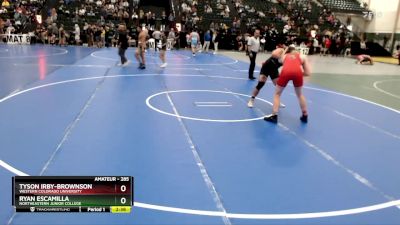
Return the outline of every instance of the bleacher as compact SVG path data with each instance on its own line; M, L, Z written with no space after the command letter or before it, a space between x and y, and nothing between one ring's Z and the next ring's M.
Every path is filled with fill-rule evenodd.
M330 9L333 11L338 11L342 12L344 11L348 12L361 14L362 12L366 10L365 8L361 7L359 2L356 0L319 0L321 4L322 4L329 9Z
M279 8L279 5L265 0L243 0L244 5L250 7L248 8L253 8L253 6L256 11L254 13L250 12L246 12L244 17L242 17L242 25L245 25L248 20L254 18L258 18L260 22L259 26L263 26L267 25L274 24L275 26L278 30L282 30L284 25L285 25L284 22L275 19L275 16L270 12L273 7L277 8L278 12L278 13L285 14L284 10ZM265 17L260 18L256 12L260 11L264 13Z
M31 31L35 29L36 27L35 19L34 14L43 14L42 9L43 11L45 5L44 0L37 0L13 1L9 0L9 7L4 7L0 6L2 13L0 13L0 17L3 22L10 20L13 25L19 32L26 33ZM22 11L17 18L16 16L17 12L18 8ZM17 20L20 22L16 25ZM4 12L4 10L8 12Z
M204 30L208 29L211 22L214 22L214 24L219 24L223 23L224 24L228 24L228 26L231 26L233 17L231 16L228 18L224 18L220 13L221 10L217 8L217 4L216 1L210 1L210 5L213 11L213 13L206 13L204 10L205 5L206 5L203 1L199 1L198 3L197 12L198 16L203 18L201 19L203 19L200 24L200 28ZM230 9L231 11L231 15L232 13L232 9ZM229 0L227 0L228 3Z
M286 23L281 20L274 18L277 16L269 12L272 8L276 8L278 13L282 15L287 15L294 20L296 25L304 29L309 25L318 24L320 31L329 30L335 30L339 27L335 27L330 23L326 21L322 24L318 21L322 11L324 9L313 1L307 0L297 0L292 2L292 10L288 10L288 3L275 3L271 1L261 0L243 0L243 4L249 6L250 8L254 7L257 11L261 11L265 13L266 17L260 19L261 26L267 25L274 24L277 29L281 31ZM257 12L253 13L247 13L246 16L241 21L246 21L250 18L258 18ZM308 24L303 24L304 21L300 21L295 18L296 14L300 14L304 16L308 20ZM311 6L311 10L308 10L308 4L312 5Z
M93 15L79 16L76 20L75 15L76 9L80 9L85 2L84 0L76 0L71 2L68 4L59 4L57 12L58 14L58 18L57 23L63 23L65 31L72 31L74 28L74 24L78 24L82 28L85 23L92 24L96 24L101 18L102 14L101 7L97 7L94 3L89 6L86 6L87 9L92 9ZM106 23L110 23L117 24L121 22L120 18L111 16L104 17ZM59 6L62 6L62 10L60 10Z

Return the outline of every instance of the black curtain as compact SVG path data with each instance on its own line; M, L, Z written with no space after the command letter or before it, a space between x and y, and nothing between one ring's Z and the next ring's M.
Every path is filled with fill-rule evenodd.
M170 1L168 0L140 0L140 6L151 6L164 7L169 9L170 5Z

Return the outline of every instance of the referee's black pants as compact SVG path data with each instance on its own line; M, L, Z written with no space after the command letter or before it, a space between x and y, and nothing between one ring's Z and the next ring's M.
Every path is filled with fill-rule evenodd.
M249 79L254 79L254 71L256 63L256 60L257 52L253 52L252 50L250 55L249 53L250 62L249 73Z

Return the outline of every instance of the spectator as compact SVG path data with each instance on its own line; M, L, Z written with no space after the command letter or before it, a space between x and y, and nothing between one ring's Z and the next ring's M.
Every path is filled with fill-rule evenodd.
M204 50L208 53L211 40L212 40L212 38L210 30L207 30L204 36L204 42L203 49L201 50L205 51Z
M10 2L7 0L3 0L2 5L1 6L5 8L10 8Z
M63 25L61 25L59 29L59 38L58 36L59 41L59 45L61 46L65 46L66 44L66 35Z
M15 32L15 28L11 25L9 26L8 26L6 30L6 34L13 34Z
M165 11L163 11L161 17L161 31L164 31L166 27L168 19L167 18Z
M313 38L312 43L312 47L310 51L310 54L314 54L318 52L319 44L319 42L317 38Z
M209 26L209 29L213 32L215 32L216 28L215 30L215 26L214 22L211 22Z
M5 24L2 18L0 16L0 35L4 34L4 26Z
M51 18L50 16L51 20L50 21L54 23L55 21L56 23L58 15L56 10L57 9L53 8L51 10Z
M170 13L168 19L169 23L169 27L171 28L175 27L175 21L174 23L175 19L172 13Z
M292 27L288 24L286 24L283 29L283 34L285 35L289 34L289 32L291 28Z
M171 28L169 33L168 34L167 40L169 44L169 48L172 49L174 47L177 37L176 38L175 30L172 28Z
M76 45L79 45L80 43L80 29L78 24L75 24L74 34L75 40Z
M211 7L207 4L206 6L205 4L205 12L209 14L213 13L213 11Z
M111 47L112 45L112 41L114 37L114 33L113 30L111 30L109 26L106 26L105 33L105 46L107 47Z
M2 6L0 9L0 14L7 14L8 11L7 8Z
M364 39L360 41L360 47L362 54L366 54L367 50L367 48L365 40Z
M218 46L221 39L221 36L217 30L216 30L213 35L213 36L212 40L214 44L214 50L213 54L217 54L218 52Z

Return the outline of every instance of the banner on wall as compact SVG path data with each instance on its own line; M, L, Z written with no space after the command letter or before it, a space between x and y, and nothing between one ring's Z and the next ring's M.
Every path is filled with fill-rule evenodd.
M6 34L2 36L4 38L6 43L9 44L20 44L27 45L31 43L31 35L27 34Z

